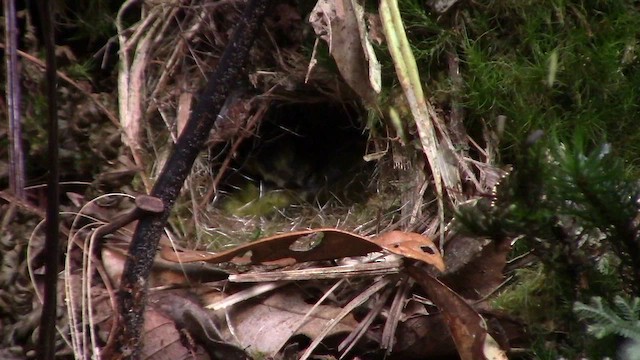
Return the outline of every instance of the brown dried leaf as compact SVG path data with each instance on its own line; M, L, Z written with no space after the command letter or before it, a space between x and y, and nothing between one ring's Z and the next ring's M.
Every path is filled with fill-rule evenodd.
M246 256L250 256L250 262L255 264L278 261L284 259L294 259L298 262L317 261L364 255L381 250L379 246L367 238L346 231L335 229L316 229L282 234L269 237L219 253L183 250L176 252L171 248L163 248L160 253L164 259L176 262L183 262L205 261L211 263L219 263L232 261Z
M511 250L511 245L508 239L499 242L459 236L450 240L447 248L448 254L456 254L450 258L462 259L463 263L457 264L452 264L451 268L457 268L456 270L446 275L442 280L450 287L459 294L468 299L479 299L485 297L496 289L504 280L503 271L507 261L507 257ZM468 251L472 252L467 254Z
M239 360L247 360L251 358L243 350L231 343L224 341L216 325L210 315L208 311L203 308L198 300L190 293L186 291L177 291L171 290L152 293L149 297L149 302L154 309L175 322L175 325L195 343L203 347L212 359Z
M176 324L171 320L153 309L150 309L145 312L145 317L143 335L143 346L140 353L140 359L166 360L189 359L210 359L201 347L194 344L187 344L187 347L182 343L181 334L176 328Z
M407 269L409 273L427 294L432 302L441 310L446 323L452 336L460 357L463 360L507 359L504 351L500 349L495 341L487 332L487 326L483 318L460 296L437 279L431 276L424 270L416 266L409 266Z
M373 103L376 96L376 91L380 86L379 64L369 42L367 32L364 28L364 11L358 1L344 0L319 0L310 15L309 22L318 36L327 42L329 49L344 80L365 102Z
M419 234L397 231L386 233L372 239L338 229L317 229L282 234L269 237L219 253L183 250L176 251L172 248L166 247L161 249L161 255L165 260L184 263L188 262L203 261L211 263L218 263L231 261L256 264L263 263L288 262L292 259L298 262L319 261L364 255L384 249L396 254L428 263L443 272L445 266L442 258L437 248L430 239Z
M150 286L173 285L187 285L194 282L218 281L227 278L228 273L223 270L205 262L181 264L165 260L157 255L155 259L148 281ZM105 244L101 250L101 257L104 268L111 282L115 286L119 286L120 281L127 256L127 251L128 241L115 242L118 240L112 238L110 243Z
M434 266L441 272L445 270L445 264L436 246L430 238L419 234L399 231L393 231L382 234L373 240L384 249L390 252L409 258L421 261Z
M305 302L300 291L296 288L289 286L274 293L265 300L259 303L255 301L246 301L234 307L230 312L229 317L232 321L231 325L237 335L241 346L255 352L272 353L279 350L281 345L293 336L301 334L313 339L319 335L327 324L341 312L341 308L325 305L319 305L300 327L300 323L314 305ZM338 324L328 335L351 332L357 325L357 321L350 314Z

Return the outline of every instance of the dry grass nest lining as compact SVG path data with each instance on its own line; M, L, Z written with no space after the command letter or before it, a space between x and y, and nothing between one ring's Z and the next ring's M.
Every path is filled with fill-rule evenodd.
M381 147L388 147L385 139L372 138L363 125L366 115L354 93L337 74L319 65L310 70L306 46L312 44L305 18L295 5L283 2L275 6L265 22L265 31L258 39L251 55L248 79L231 93L208 145L208 155L197 159L193 174L187 182L185 195L175 209L174 229L183 229L182 237L197 240L195 245L232 243L275 232L303 227L334 226L368 234L397 226L394 210L402 206L391 199L400 188L388 185L398 179L389 160L384 159L375 167L362 161L362 156ZM145 63L131 62L129 77L142 76L136 69L144 68L144 85L134 97L130 86L128 100L137 99L147 115L137 120L150 122L145 138L154 148L155 165L144 164L144 168L153 168L156 176L168 151L166 133L174 140L187 119L196 93L206 81L206 75L214 69L244 4L240 1L192 1L188 7L163 3L146 5L147 18L138 24L127 49L147 47ZM225 200L250 183L258 188L261 196L270 191L282 191L295 198L286 206L281 206L268 216L225 210ZM351 186L358 182L358 201L341 189L321 190L334 179L332 171L361 173L366 180L346 181L342 173L338 183ZM287 165L291 173L283 184L276 178L282 169L267 169L273 153L294 157ZM144 144L141 132L136 136L134 130L132 143ZM325 192L320 199L308 193ZM316 183L305 189L305 182ZM257 159L261 169L251 163ZM378 194L375 200L366 195ZM422 165L413 168L422 172ZM131 127L145 128L132 123Z
M178 237L194 241L195 245L212 242L219 244L242 241L274 232L302 227L333 226L367 234L397 227L434 233L440 224L434 213L433 191L423 152L409 146L404 147L388 139L395 131L381 124L368 127L367 154L379 152L382 156L375 162L377 185L366 187L377 196L360 203L363 212L339 202L329 210L325 203L312 202L313 206L297 206L301 211L296 214L279 211L281 222L277 224L275 218L229 216L218 211L217 201L221 196L229 170L242 161L236 159L240 147L259 142L260 125L273 115L272 108L308 104L345 104L360 110L359 99L335 71L328 71L321 61L310 70L311 49L314 39L305 20L307 15L291 3L281 2L270 11L261 34L251 52L248 76L231 94L208 145L212 156L198 159L183 195L175 208L172 226ZM188 119L195 94L206 81L206 75L214 69L245 3L238 1L201 1L191 1L188 6L169 3L145 3L142 19L130 28L123 27L121 15L118 22L122 60L125 65L120 70L119 94L121 119L134 160L140 168L151 169L150 179L156 178L170 149L167 145L167 133L173 141ZM454 179L471 178L472 194L491 189L496 172L492 165L494 150L477 147L483 161L477 161L464 154L455 155L460 167L449 166ZM453 146L449 133L458 131L444 128L444 119L438 119L441 144L445 144L444 154ZM153 164L143 160L150 157L143 150L150 145L154 149ZM458 201L465 196L456 188L450 194ZM402 103L402 96L396 94L390 103ZM212 157L222 162L217 170L212 162ZM151 189L151 180L145 180L146 191ZM455 133L456 137L466 139L466 133ZM434 112L430 116L443 117ZM418 137L409 130L411 137Z

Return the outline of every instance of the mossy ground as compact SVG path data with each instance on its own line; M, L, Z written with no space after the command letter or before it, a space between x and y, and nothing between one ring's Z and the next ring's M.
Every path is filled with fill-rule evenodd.
M528 133L536 129L553 130L565 139L578 129L588 135L590 141L597 143L608 141L631 163L638 162L638 138L640 134L635 127L640 108L637 100L640 87L640 75L638 71L638 40L640 25L637 6L630 1L480 1L460 6L451 13L440 16L427 13L420 2L405 0L400 3L415 56L420 63L427 91L437 98L448 98L442 94L461 97L467 112L466 125L475 130L484 123L494 125L498 116L507 116L505 148L502 155L508 159L511 147L525 139ZM454 89L448 76L444 57L446 53L456 54L460 59L464 86L460 89Z

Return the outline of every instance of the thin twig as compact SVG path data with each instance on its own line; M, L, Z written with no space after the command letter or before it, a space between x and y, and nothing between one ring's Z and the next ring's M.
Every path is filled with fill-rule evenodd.
M401 264L398 260L397 261L383 262L367 263L329 267L313 268L294 270L286 270L275 272L247 273L228 276L230 282L255 282L278 281L297 281L308 280L331 279L342 279L366 276L370 277L373 276L397 274L401 269Z
M3 3L5 18L5 37L7 45L6 52L6 96L8 108L9 134L9 141L10 189L19 199L25 199L25 184L24 153L22 145L21 116L20 108L21 104L21 96L17 55L17 49L18 45L16 19L16 12L14 0L4 0Z
M290 283L289 282L281 281L279 282L265 282L237 292L232 295L228 296L221 300L206 306L206 308L215 311L228 308L236 304L258 296L282 287Z
M388 316L384 326L380 343L381 348L386 349L386 354L390 355L393 349L394 341L394 336L402 314L403 309L412 286L414 282L410 280L408 276L403 277L401 280L392 304L388 312Z

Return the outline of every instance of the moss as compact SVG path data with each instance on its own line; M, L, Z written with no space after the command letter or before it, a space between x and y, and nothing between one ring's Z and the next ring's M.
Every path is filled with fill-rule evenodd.
M115 19L119 8L123 1L87 0L68 0L64 2L58 2L58 26L68 31L66 40L88 43L92 45L107 39L115 34Z
M526 324L533 339L531 349L534 358L545 359L556 359L562 354L567 355L568 349L561 344L566 341L563 335L567 329L565 324L573 322L572 303L564 296L566 283L563 283L562 278L545 269L542 265L538 264L532 268L517 270L515 274L516 281L493 300L492 305L497 309L502 310L520 318Z
M75 79L80 79L84 80L91 81L92 77L91 71L95 65L93 61L87 61L83 63L73 63L66 67L64 71L67 75Z
M253 183L248 183L239 191L234 193L233 196L225 200L222 206L225 212L230 215L243 216L265 216L273 213L279 209L286 207L291 204L295 200L290 192L283 190L274 190L263 192Z
M520 318L528 327L533 340L530 350L534 359L576 358L583 355L589 358L601 358L615 355L617 343L614 337L600 339L584 336L584 329L576 320L576 316L572 309L573 303L569 300L572 296L567 293L574 291L571 281L561 274L539 264L531 268L520 269L515 272L516 282L496 297L492 302L493 307L507 312Z
M602 1L598 3L561 1L527 2L497 1L486 7L478 6L462 10L467 12L462 52L466 68L464 74L467 86L465 97L471 121L495 119L499 115L506 115L511 121L507 129L514 141L523 140L532 129L555 129L565 138L578 128L589 134L592 141L601 141L604 136L624 150L624 154L630 161L637 161L638 145L638 131L631 131L639 110L637 100L640 81L635 53L640 22L637 9L628 2Z
M546 331L553 331L557 327L551 322L561 320L567 313L571 313L571 308L572 304L565 304L560 300L563 290L561 285L556 277L551 276L540 264L532 268L521 269L517 270L515 275L517 280L514 284L495 298L492 303L496 309L503 310L520 318L527 324L545 324Z
M462 98L467 115L466 124L472 131L502 115L508 118L505 154L509 159L509 146L522 142L530 131L537 129L556 130L561 137L568 138L578 128L587 133L592 142L610 141L630 163L640 163L640 132L636 131L635 121L639 114L640 76L637 56L640 33L640 10L629 1L564 1L560 0L532 1L507 0L499 1L479 1L460 7L445 15L434 14L421 2L414 0L400 0L405 27L418 62L427 95L447 106L448 95L454 94ZM446 57L448 53L460 56L464 85L462 89L455 89L448 74ZM387 79L393 75L392 63L381 56ZM392 87L393 81L385 83Z

